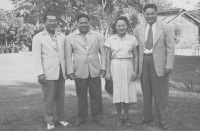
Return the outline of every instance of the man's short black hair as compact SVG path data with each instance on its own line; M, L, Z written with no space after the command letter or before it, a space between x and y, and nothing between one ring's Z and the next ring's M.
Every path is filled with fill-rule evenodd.
M47 18L47 16L55 16L57 20L57 15L56 14L51 12L46 12L48 13L45 13L43 17L43 21L46 22Z
M152 3L153 4L146 4L143 9L144 13L146 10L146 9L151 8L155 9L156 13L157 11L157 6L156 5Z
M87 18L89 22L90 20L90 19L89 15L87 15L83 13L82 13L78 15L77 18L77 22L78 22L80 18Z

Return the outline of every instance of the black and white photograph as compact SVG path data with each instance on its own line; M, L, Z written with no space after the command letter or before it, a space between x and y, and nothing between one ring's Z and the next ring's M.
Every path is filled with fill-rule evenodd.
M0 131L200 131L200 11L200 0L0 0Z

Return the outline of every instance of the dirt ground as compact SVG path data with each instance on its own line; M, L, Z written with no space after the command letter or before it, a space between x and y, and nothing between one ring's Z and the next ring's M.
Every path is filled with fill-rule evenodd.
M41 86L37 82L36 75L34 69L31 53L20 53L18 54L1 54L0 57L0 131L46 131L46 126L44 121L43 110L43 99L41 91ZM179 91L172 89L170 91L169 104L168 109L166 113L166 118L170 126L168 131L200 131L200 98L199 94L192 93ZM56 125L56 131L162 131L157 127L157 123L156 114L153 106L154 116L154 122L150 125L139 125L138 123L142 118L142 94L140 89L138 86L138 102L135 104L131 104L130 111L131 127L117 127L117 116L115 107L112 102L112 98L103 90L103 101L105 120L106 125L104 127L100 127L91 121L91 115L89 115L87 123L76 128L72 128L68 129L64 128L59 125ZM65 94L66 94L65 101L65 114L66 118L72 125L76 118L77 110L77 99L76 95L73 81L67 80Z

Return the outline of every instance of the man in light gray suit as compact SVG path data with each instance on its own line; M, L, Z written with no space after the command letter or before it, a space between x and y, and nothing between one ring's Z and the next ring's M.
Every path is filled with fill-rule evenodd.
M35 62L36 72L38 77L38 81L42 86L42 91L44 95L45 113L45 120L47 124L47 129L50 130L54 130L55 128L54 123L56 119L61 125L66 126L70 126L70 125L66 120L65 122L64 113L64 109L65 87L65 79L66 75L65 70L64 49L64 45L65 35L61 33L56 31L57 25L57 17L54 15L56 14L48 13L44 15L43 19L45 23L45 27L46 27L43 31L37 34L33 37L33 55ZM54 114L54 110L56 114L55 116Z
M142 124L149 123L153 121L152 114L152 98L154 98L155 105L159 124L162 129L168 129L168 124L164 120L163 113L167 106L168 101L169 85L169 75L173 68L174 59L175 45L174 40L173 33L170 27L163 24L157 20L157 6L154 4L148 4L144 6L143 12L144 10L144 15L146 22L139 26L133 31L139 43L139 70L138 75L141 80L141 85L143 93L143 117Z
M75 123L75 126L79 126L87 121L88 111L87 93L89 88L90 103L91 107L91 112L93 119L93 121L99 125L104 126L103 117L102 95L101 84L101 78L99 77L104 77L106 72L106 64L105 66L106 56L104 44L104 37L100 33L90 30L90 17L85 14L80 14L77 18L78 30L71 34L67 36L65 43L66 45L65 50L66 54L67 74L70 79L75 81L77 97L78 97L78 117Z

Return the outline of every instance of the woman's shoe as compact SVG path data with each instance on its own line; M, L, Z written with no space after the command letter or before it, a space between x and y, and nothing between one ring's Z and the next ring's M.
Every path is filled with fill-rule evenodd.
M123 125L123 119L118 119L117 123L117 127L118 125L119 127Z
M58 121L62 126L69 127L69 128L73 126L72 125L66 121Z
M125 121L124 122L125 126L131 126L131 123L129 119L127 118L123 120Z

